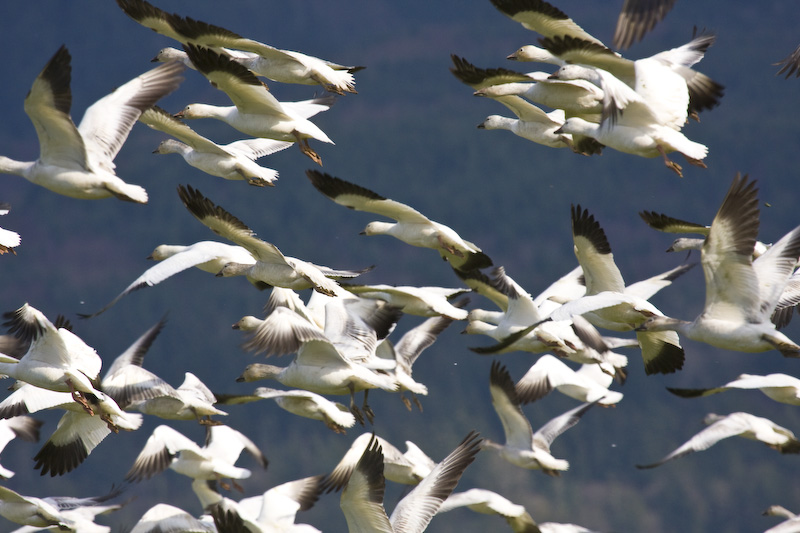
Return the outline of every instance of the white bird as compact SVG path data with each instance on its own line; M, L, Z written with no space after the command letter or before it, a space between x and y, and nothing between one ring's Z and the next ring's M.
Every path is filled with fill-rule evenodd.
M336 282L328 278L355 277L366 271L335 270L283 255L277 247L256 237L255 232L234 216L207 198L200 191L188 186L178 186L179 196L186 207L196 218L215 233L232 241L249 251L256 263L246 263L228 262L216 275L226 277L237 275L246 275L265 284L298 290L310 288L331 296L346 293Z
M595 364L584 364L577 372L552 355L546 354L540 357L518 381L515 388L521 403L528 403L542 398L554 389L581 402L596 402L602 406L613 406L622 399L624 394L607 389L613 380L613 376L606 374Z
M130 531L130 533L156 533L168 531L183 531L195 533L216 533L217 530L212 523L208 523L200 520L179 508L163 503L158 503L146 511Z
M415 444L409 440L405 442L407 451L404 453L386 440L371 433L364 433L353 441L350 447L340 461L326 478L323 486L326 492L337 491L344 487L349 479L359 460L374 440L381 446L384 466L383 477L395 483L410 485L416 485L432 471L436 463Z
M701 250L703 244L710 231L711 226L704 225L675 218L665 214L652 211L642 211L638 214L648 226L659 231L670 233L687 233L703 235L703 238L680 238L675 240L666 252L677 252L689 250ZM760 241L756 241L753 256L754 259L761 255L771 246Z
M730 437L737 436L760 441L772 448L784 453L800 454L800 443L792 431L780 426L768 419L743 412L737 412L724 416L711 413L704 418L704 423L709 425L676 449L655 463L643 465L636 465L639 469L653 468L659 466L667 461L681 457L693 452L706 450L721 440Z
M71 97L70 85L71 67L71 56L63 45L50 60L34 82L23 107L34 125L39 139L40 155L36 161L26 162L0 157L0 172L20 175L33 183L60 194L75 198L98 199L114 196L123 200L141 203L147 203L147 193L142 187L126 183L115 174L113 161L142 111L150 107L158 100L176 89L182 80L183 65L175 62L160 66L124 84L88 108L77 128L70 117Z
M379 342L391 332L402 314L400 310L382 300L362 298L352 295L348 297L328 298L324 306L325 317L322 326L309 318L287 307L279 306L272 309L264 320L249 316L244 317L235 324L233 328L252 331L250 337L243 345L243 349L257 353L264 353L268 356L296 352L306 340L321 336L331 344L349 361L361 364L372 369L391 370L395 365L376 358L376 350Z
M224 399L220 403L227 404L232 403L247 402L260 399L272 399L281 408L293 414L311 419L323 421L327 427L337 433L345 433L347 428L354 427L356 420L354 416L347 407L338 402L334 402L314 392L299 389L287 390L279 390L266 387L258 387L251 395L247 395L241 398L235 397L230 400Z
M251 39L244 38L229 30L187 17L167 13L143 0L118 0L118 4L126 14L144 26L183 43L194 43L213 48L222 49L234 59L260 75L279 82L309 85L321 85L327 90L340 94L348 92L355 93L353 74L364 67L345 66L298 52L278 49ZM171 60L179 56L170 49L159 51L158 60L162 55Z
M347 291L357 295L362 298L380 299L395 307L401 309L403 313L417 316L430 317L442 316L454 320L463 320L467 318L469 312L464 309L451 304L449 300L454 297L469 291L462 288L449 288L426 286L422 287L410 286L395 286L383 284L369 285L341 284Z
M237 382L248 382L263 379L274 379L287 386L311 391L319 394L350 395L350 410L359 422L363 424L364 414L371 423L374 414L367 403L368 389L379 388L392 392L397 391L399 386L394 377L376 372L358 363L351 361L341 353L326 335L317 328L308 326L300 330L298 324L296 331L303 340L294 360L286 367L255 363L247 366ZM365 392L362 413L355 404L354 394L362 390Z
M691 398L711 395L733 389L752 390L756 389L775 401L791 405L800 405L800 379L786 374L778 373L763 375L742 374L736 379L718 387L708 388L691 388L693 389L666 387L670 392L680 397Z
M777 349L786 357L800 357L800 346L776 329L770 318L800 256L800 226L791 231L755 260L752 259L759 225L759 214L756 181L737 174L716 215L701 251L701 260L706 282L706 300L702 313L692 322L662 316L652 317L639 326L638 330L659 332L674 330L691 339L722 348L751 353Z
M595 403L585 403L551 420L534 433L530 423L520 408L520 400L516 392L515 385L506 367L497 361L493 361L490 376L490 390L493 406L502 424L506 442L502 444L485 439L481 447L492 450L505 460L518 467L529 469L541 469L546 475L557 476L570 467L567 460L555 458L550 451L551 444L562 433L576 424L583 415Z
M11 441L17 438L30 442L38 442L40 435L40 428L43 422L24 415L8 418L0 419L0 454ZM0 465L0 478L8 479L14 476L14 472Z
M212 482L201 480L193 481L192 488L206 511L210 512L219 531L237 531L255 533L321 533L311 525L295 523L297 513L311 508L317 501L323 489L324 476L318 475L287 482L269 489L261 495L245 498L237 502L223 496L209 486Z
M264 137L281 141L296 142L302 152L318 164L322 164L320 156L307 144L310 138L332 144L332 140L317 126L307 119L333 105L333 98L324 98L292 103L281 103L255 75L244 66L210 49L192 45L184 45L189 58L201 73L217 88L223 91L235 105L224 107L198 103L189 105L174 116L185 119L212 118L225 122L237 130L254 137Z
M452 493L442 504L437 512L439 514L463 507L467 507L471 510L478 513L502 516L507 522L514 533L531 533L536 532L538 526L523 505L516 504L499 494L486 489L473 488L463 492Z
M154 430L126 476L125 480L136 482L150 478L168 468L193 479L216 480L229 479L234 480L250 478L251 471L234 465L243 450L247 450L258 462L262 467L267 468L267 459L254 443L240 432L224 425L210 426L208 436L205 446L201 447L180 433L166 425L160 425Z
M764 533L798 533L800 530L800 516L779 505L772 505L763 512L762 515L767 516L778 516L784 518L784 521L763 532Z
M200 134L156 105L142 112L139 120L153 129L167 133L178 139L167 139L161 142L154 152L160 154L176 153L181 155L188 164L209 174L229 180L245 180L251 185L260 187L273 186L279 174L276 170L263 167L255 163L256 159L282 150L291 146L290 142L259 138L239 140L225 145L218 145Z
M157 246L147 258L159 262L143 273L110 302L96 313L78 315L84 318L91 318L104 312L117 303L121 298L134 291L144 288L153 286L184 270L194 267L216 275L229 263L235 263L245 265L254 265L257 261L248 250L243 247L214 241L202 241L189 245L172 245L164 244ZM266 284L248 276L247 280L260 289L266 288Z
M441 504L452 492L466 469L480 450L481 440L478 434L473 431L446 457L410 492L397 504L391 516L387 516L383 503L383 497L385 482L383 474L384 466L381 446L377 440L373 441L359 460L353 473L342 491L340 505L347 521L350 533L420 533L425 530Z
M437 250L455 269L467 271L492 266L491 259L474 244L463 239L452 229L445 225L431 220L415 209L407 205L381 196L371 190L319 171L307 170L306 174L316 189L338 204L355 210L377 214L393 219L394 223L378 221L370 222L361 234L368 235L390 235L410 245Z
M10 332L30 344L28 351L18 360L0 354L0 373L41 388L59 392L70 392L73 400L79 403L90 414L94 413L86 400L85 394L91 394L100 399L104 399L105 395L95 387L101 367L102 362L95 350L67 328L54 325L42 312L26 303L17 310L3 314Z
M554 6L541 0L518 1L514 0L498 0L495 4L502 12L520 22L527 28L544 36L539 42L544 48L528 45L522 47L507 57L512 60L544 62L561 66L568 63L586 65L608 71L614 76L632 87L636 84L636 61L624 58L581 28L564 13ZM713 36L701 35L696 40L689 55L686 47L679 47L640 61L654 59L667 64L685 79L689 93L691 114L717 106L725 88L707 76L692 69L693 65L702 58L705 51L713 42ZM660 87L651 87L656 91Z
M565 133L592 137L601 144L622 152L649 158L661 156L666 166L683 178L682 167L667 157L669 153L680 152L691 165L707 168L702 161L709 151L705 145L690 140L680 132L668 127L651 122L646 116L636 113L631 109L629 113L625 114L613 125L602 125L590 122L578 117L567 118L564 123L555 133Z
M0 227L0 255L11 252L9 253L16 255L14 248L20 245L21 239L18 233ZM0 216L8 214L10 207L8 203L0 203Z
M648 226L660 231L671 233L691 233L703 235L703 238L680 237L674 240L666 252L677 252L697 250L702 250L704 242L710 231L710 226L689 222L660 213L652 211L641 211L640 216ZM784 327L791 321L795 308L800 302L800 270L795 266L794 271L787 281L770 318L778 330ZM772 245L756 240L753 255L754 260L766 252Z
M407 409L411 410L411 400L421 412L423 408L416 395L428 395L428 389L425 385L414 380L412 376L412 367L422 352L433 344L440 334L452 323L453 319L443 316L429 318L417 326L407 331L394 346L388 338L380 343L376 352L379 357L384 357L396 362L393 374L399 385L400 397ZM403 393L408 390L411 394L410 402ZM462 301L463 306L467 303Z
M609 346L618 347L639 345L635 340L601 337L590 323L578 316L568 316L564 319L552 320L546 295L550 288L535 299L508 275L503 267L497 267L493 272L493 279L489 282L507 297L505 305L499 303L505 312L499 312L476 309L470 310L469 321L465 333L487 335L499 341L495 346L470 348L477 353L484 354L504 353L519 350L537 353L552 351L560 356L582 364L600 364L605 372L624 381L625 371L628 361L626 356L610 351Z
M556 79L567 80L585 80L596 84L603 92L603 107L602 120L616 121L625 109L632 113L632 108L645 119L680 131L688 120L690 105L689 81L686 77L688 73L698 74L688 68L703 58L706 51L713 44L715 37L711 35L700 35L685 45L634 61L627 60L598 45L559 39L544 42L549 51L561 55L573 56L571 62L580 61L594 66L590 67L579 64L568 64L562 66L551 76Z
M642 324L651 317L664 315L647 299L691 268L693 264L683 265L659 275L627 286L614 260L610 245L603 229L589 211L573 205L571 209L572 230L575 255L583 270L586 287L586 296L564 305L561 309L566 313L571 309L576 314L581 314L593 325L617 331L629 331ZM637 337L642 353L646 373L671 373L681 368L686 357L677 334L670 331L642 332L637 330Z
M519 136L536 143L555 148L568 147L578 154L589 155L601 153L602 147L593 139L585 136L575 138L568 134L557 134L553 133L564 123L566 116L573 116L573 111L577 108L583 111L583 105L575 102L576 99L591 100L585 96L585 90L581 88L562 90L573 83L547 79L548 74L536 78L540 83L518 83L520 80L532 81L537 73L521 74L503 69L479 69L463 58L451 54L454 65L450 70L459 80L475 89L475 95L488 96L509 108L517 118L492 115L479 125L478 129L506 129ZM511 84L518 88L524 85L531 86L524 99L519 93L523 91L501 90L496 88ZM600 106L597 102L587 104L598 109L578 113L585 118L599 116ZM530 102L533 101L554 108L554 111L547 113ZM592 86L602 99L602 90L586 82L586 86ZM517 84L506 83L506 80L517 80ZM557 87L552 81L560 82L562 87ZM504 85L492 85L498 83Z
M54 531L65 531L85 533L110 533L111 528L94 523L95 516L117 510L123 506L119 504L106 504L105 502L119 495L119 489L103 496L80 498L69 496L56 496L41 498L25 496L5 487L0 487L0 515L13 522L26 526L15 531L38 531L42 528Z

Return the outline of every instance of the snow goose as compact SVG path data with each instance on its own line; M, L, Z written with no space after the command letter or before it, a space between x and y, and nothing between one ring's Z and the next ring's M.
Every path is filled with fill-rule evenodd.
M22 528L15 531L38 531L40 527L49 530L54 526L56 531L67 531L93 533L109 533L111 528L94 524L94 516L120 509L122 505L104 503L120 494L119 489L106 495L95 497L78 498L69 496L57 496L41 498L25 496L5 487L0 487L0 515L13 522L27 526L34 529Z
M185 119L212 118L225 122L239 131L254 137L264 137L281 141L296 142L302 152L318 164L322 164L321 157L308 145L308 138L332 144L332 140L307 118L331 106L334 100L328 98L294 103L290 106L279 102L256 76L245 67L225 56L203 47L187 45L185 47L190 59L200 72L217 88L223 91L235 105L226 107L198 103L189 105L174 116Z
M359 460L374 441L381 445L383 456L383 476L390 481L408 485L416 485L432 471L436 463L411 441L406 441L407 451L404 453L384 439L371 433L364 433L354 440L348 450L330 474L326 476L323 486L325 492L338 491L346 485Z
M249 251L256 263L245 263L229 262L216 275L226 277L237 275L245 275L269 285L299 290L307 288L311 288L331 296L344 293L343 289L330 278L355 277L370 269L358 271L335 270L283 255L277 247L256 237L255 232L234 216L202 195L200 191L188 186L178 186L179 196L186 207L197 219L217 234L231 240Z
M216 533L217 531L213 524L202 521L194 517L181 509L165 503L158 503L146 511L130 531L130 533L155 533L169 531L183 531L195 533Z
M319 337L324 338L349 361L375 369L391 370L394 366L376 358L375 352L379 341L385 338L392 330L403 313L380 299L344 298L330 298L325 305L325 316L323 327L305 317L286 307L275 307L263 321L247 316L233 325L239 329L252 330L251 336L243 345L244 349L257 353L264 353L268 356L285 354L297 351L306 340Z
M295 524L297 513L311 508L316 503L322 490L324 476L318 475L287 482L269 489L261 495L245 498L237 502L223 496L210 487L211 482L196 479L191 485L206 511L210 512L219 531L237 531L255 533L289 532L298 533L321 533L318 529L306 524Z
M20 245L21 239L18 233L2 228L0 228L0 255L11 252L9 253L16 255L14 248ZM10 207L8 203L0 203L0 216L8 214Z
M242 450L247 450L258 462L262 467L267 468L267 459L254 443L243 434L227 426L222 425L212 426L208 429L208 436L205 446L201 447L180 433L166 425L160 425L154 430L126 476L127 481L137 482L144 479L148 479L169 467L180 474L196 479L213 480L229 479L234 480L250 478L251 470L234 466Z
M0 486L0 515L14 523L39 527L57 526L60 530L70 530L70 520L64 516L54 503L48 499L22 495L8 488Z
M40 475L61 476L77 468L88 456L112 431L117 432L121 429L131 431L138 429L144 420L141 414L123 412L109 396L99 398L91 394L86 396L89 405L98 416L90 415L73 401L68 393L50 391L29 385L25 385L13 393L41 396L37 401L48 401L53 407L66 410L57 424L57 428L34 457L35 462L34 469L41 469Z
M603 77L605 82L615 78L636 91L650 104L658 107L665 104L659 100L663 98L670 107L684 104L688 98L687 108L673 110L694 117L701 111L712 108L719 104L725 88L707 76L692 69L693 65L702 59L705 53L715 40L714 35L698 35L687 44L638 60L626 59L601 44L570 36L555 36L539 40L547 52L563 63L581 65L595 69L595 74L607 72ZM614 87L604 86L606 99L619 95ZM670 93L666 88L671 88L675 94Z
M571 135L561 135L553 133L563 124L565 117L565 111L559 108L547 113L522 97L513 94L493 97L493 99L504 105L514 113L516 118L505 117L498 115L491 115L477 127L481 129L506 129L519 136L533 142L554 148L568 147L574 151L588 155L592 153L599 153L600 148L594 140L594 145L576 147ZM463 59L456 56L451 56L455 65L451 70L459 80L477 90L481 89L490 83L482 73L476 71L475 67Z
M770 318L800 255L800 225L783 237L756 260L752 258L759 226L759 214L756 181L737 173L715 217L701 251L701 260L706 282L706 300L702 313L691 322L663 316L654 316L643 323L636 329L648 332L676 331L691 339L718 347L737 351L754 353L777 349L786 357L800 357L800 346L776 329Z
M619 402L623 397L622 393L607 390L614 377L602 372L598 365L584 365L576 372L552 355L544 354L536 362L516 384L516 392L521 403L528 403L540 399L554 389L582 402L596 402L602 406L612 406Z
M439 514L463 507L467 507L471 510L478 513L502 516L507 522L514 533L537 532L537 525L523 505L516 504L499 494L486 489L473 488L463 492L452 493L442 504L437 512ZM539 531L543 531L540 527Z
M184 37L197 44L214 48L221 48L237 62L259 75L278 82L308 85L321 85L325 90L341 95L348 93L356 93L353 74L365 67L343 65L295 51L279 49L257 41L239 36L232 31L186 17L173 20L173 27Z
M682 265L655 277L627 286L614 260L610 245L603 230L592 214L578 205L571 208L572 230L575 255L582 268L586 285L586 296L565 305L561 311L581 314L593 325L616 331L629 331L641 325L652 316L665 316L648 299L694 265ZM658 373L671 373L682 368L685 355L677 334L673 331L662 331L646 332L636 330L647 374Z
M534 433L530 423L520 408L520 400L517 394L514 383L506 367L497 361L493 361L490 376L490 390L493 406L502 424L506 442L502 444L485 439L481 447L492 450L505 460L518 467L529 469L541 469L545 474L556 476L570 467L568 461L555 458L550 451L550 445L562 433L576 424L585 413L595 403L585 403L551 420Z
M248 250L242 247L214 241L201 241L190 245L174 245L164 244L157 246L147 258L159 262L144 272L110 302L99 311L89 314L78 314L84 318L91 318L104 312L117 303L121 298L134 291L144 288L153 286L184 270L194 267L206 272L217 274L229 263L235 263L243 265L254 265L257 261ZM260 289L266 288L266 284L248 276L247 280Z
M445 225L431 220L415 209L405 204L381 196L371 190L319 171L307 170L306 174L316 189L336 203L355 210L381 215L396 220L394 223L375 221L368 224L362 233L366 235L390 235L410 245L435 249L456 269L467 271L492 266L491 259L475 245L463 239L452 229Z
M279 390L266 387L258 387L251 395L235 396L230 399L223 397L219 402L225 404L247 402L263 399L272 399L281 408L296 415L324 422L327 427L337 433L346 433L346 429L354 426L356 421L354 416L347 407L338 402L334 402L314 392L299 389L287 390Z
M459 80L475 89L474 95L502 100L503 96L521 96L533 102L555 109L562 109L567 116L581 116L590 120L599 119L602 108L603 92L598 86L585 80L568 80L552 79L550 73L542 72L532 72L523 74L503 68L482 69L455 55L450 55L454 65L450 70Z
M153 106L142 113L139 120L153 129L167 133L178 139L167 139L161 142L154 153L162 154L179 153L188 164L209 174L229 180L245 180L251 185L260 187L273 186L279 174L276 170L263 167L254 162L257 159L292 146L290 142L258 138L239 140L226 145L219 145L196 132L187 125L157 106Z
M693 233L703 235L703 238L680 237L674 240L666 252L677 252L697 250L701 250L711 227L689 222L652 211L641 211L639 216L651 227L660 231L672 233ZM795 308L800 302L800 271L796 266L780 295L770 319L778 329L785 327L791 320ZM765 253L772 245L766 244L761 241L756 241L753 253L753 261Z
M295 329L297 337L301 339L301 344L294 360L286 367L254 363L247 366L237 382L248 382L263 379L274 379L287 386L307 390L321 394L350 395L350 410L359 422L363 424L364 415L371 422L374 414L367 404L368 389L379 388L392 392L397 391L399 386L396 380L388 375L378 373L356 362L352 361L342 354L325 334L314 327L306 327L301 329L298 325ZM365 391L362 413L355 404L354 395L361 390Z
M710 226L690 222L652 211L642 211L638 214L648 226L659 231L670 233L690 233L703 235L705 238L690 238L676 239L667 250L667 252L677 252L689 250L700 250L706 237L707 237L710 231ZM760 241L756 241L753 256L754 259L764 253L770 246Z
M381 444L376 440L372 441L359 460L342 493L340 503L348 524L349 533L385 532L390 533L420 533L424 531L444 500L452 493L466 468L472 463L476 455L480 450L481 440L478 434L473 431L446 457L410 492L397 504L391 516L387 516L383 503L385 483L383 472L384 468Z
M797 533L800 529L800 517L787 509L779 505L772 505L763 512L762 515L767 516L777 516L785 518L785 520L769 529L764 531L764 533Z
M469 321L465 333L487 335L499 341L496 345L470 349L483 355L509 352L519 350L537 353L552 351L560 356L582 364L600 364L611 376L617 376L624 382L624 368L628 362L626 356L610 351L609 346L617 347L637 345L636 341L601 336L588 322L577 316L552 321L550 313L542 312L536 300L507 274L502 266L494 269L492 284L507 296L507 305L502 313L477 309L470 310Z
M417 407L422 412L422 407L416 395L428 395L428 390L425 385L414 380L412 376L412 367L422 352L433 344L441 332L454 321L450 318L442 316L438 317L432 317L406 332L394 346L389 339L385 339L378 347L376 354L380 357L385 357L395 361L396 365L393 372L400 388L400 397L407 409L411 410L411 402L412 400ZM405 390L411 393L411 401L406 398L404 394ZM466 305L467 299L462 299L461 304Z
M736 389L750 390L757 389L770 398L776 401L792 405L800 405L800 379L786 374L778 373L763 375L742 374L736 379L718 387L708 388L695 388L691 389L666 387L668 391L680 397L691 398L716 394L727 390Z
M142 111L150 107L158 100L176 89L182 80L183 65L168 62L124 84L87 108L81 123L76 127L70 116L71 98L70 86L71 68L71 57L66 47L62 46L50 60L34 82L25 100L24 109L35 126L40 146L40 158L32 162L15 161L7 157L0 157L0 172L20 175L33 183L60 194L75 198L98 199L114 196L123 200L141 203L147 203L147 194L142 187L126 183L114 173L114 159Z
M23 415L0 420L0 454L13 439L18 438L30 442L38 442L40 434L40 427L44 423L28 416ZM0 478L8 479L14 476L14 472L0 465Z
M52 323L42 312L26 303L16 310L4 314L9 331L30 344L28 351L18 361L3 355L4 360L0 360L0 373L41 388L59 392L69 392L74 400L79 403L90 414L94 414L86 398L86 394L92 394L98 398L106 398L95 386L101 368L102 362L97 352L67 328Z
M708 426L679 447L658 461L650 464L636 466L641 469L653 468L661 465L670 460L681 457L693 452L706 450L721 440L730 437L737 436L760 441L772 448L784 453L800 453L800 443L791 431L774 423L768 419L743 412L737 412L724 416L710 413L703 420Z
M382 300L395 307L401 309L403 313L417 316L430 317L441 316L454 320L465 320L469 313L464 309L454 305L448 300L469 291L468 289L458 288L448 288L428 286L423 287L407 286L395 286L383 284L371 285L361 285L342 283L344 289L363 298Z
M706 167L702 160L706 157L708 150L705 145L689 140L685 135L668 127L656 124L643 118L640 114L629 112L621 117L615 125L605 126L587 121L578 117L568 118L555 133L567 133L592 137L601 144L622 152L647 158L662 157L666 166L683 178L682 166L666 157L669 153L678 152L691 164L705 169Z
M321 85L327 90L338 94L355 93L353 73L365 67L339 65L329 61L293 51L283 50L240 36L229 30L187 17L167 13L143 0L117 0L118 4L126 14L142 25L185 44L190 42L213 48L222 48L236 60L257 74L278 82L311 85ZM155 57L172 59L179 56L169 49L164 49Z
M121 407L129 411L135 411L165 419L178 420L197 420L200 424L211 425L218 423L209 418L213 415L228 415L214 406L217 400L205 384L191 372L185 372L184 382L176 389L150 371L142 367L144 357L166 322L163 318L142 335L122 354L116 358L102 379L101 386L108 395L114 398Z

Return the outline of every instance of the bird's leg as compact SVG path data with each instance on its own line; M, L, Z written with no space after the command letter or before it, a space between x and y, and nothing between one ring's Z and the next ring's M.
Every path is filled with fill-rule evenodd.
M69 387L73 400L80 404L89 415L93 417L94 412L81 392L76 390L73 383L71 378L67 378L66 383Z
M691 158L683 154L685 159L691 164L695 166L697 166L701 168L707 168L707 166L702 160Z
M293 129L292 133L296 139L297 144L303 154L304 154L310 158L315 162L321 166L322 166L322 162L321 158L309 145L307 139L300 138L300 133Z
M107 425L109 429L115 433L119 433L119 429L115 423L112 420L110 415L106 413L105 413L101 415L101 419L106 422Z
M682 171L682 167L678 164L668 158L666 153L664 149L661 145L657 143L656 146L658 151L662 156L666 166L678 174L679 177L683 177Z
M359 409L355 404L355 389L352 383L347 385L350 390L350 410L360 425L365 426L364 417Z
M367 402L369 389L364 389L364 398L362 406L362 410L368 421L373 425L374 417L374 413L370 407Z
M233 488L237 490L238 492L242 493L244 492L243 487L236 482L237 481L232 479L231 482L233 486Z
M327 427L333 431L338 434L346 434L346 432L345 428L327 418L324 421Z
M402 401L407 409L407 410L412 411L411 402L402 392L400 395L401 402Z
M212 419L211 419L210 415L206 415L203 419L198 417L198 422L200 425L207 426L214 426L223 425L223 423L219 421Z
M411 395L414 403L421 413L422 411L423 413L423 409L421 404L417 396L417 395L412 392Z
M462 258L464 257L464 253L456 249L452 246L444 242L442 235L437 235L437 239L442 248L451 254L457 257Z

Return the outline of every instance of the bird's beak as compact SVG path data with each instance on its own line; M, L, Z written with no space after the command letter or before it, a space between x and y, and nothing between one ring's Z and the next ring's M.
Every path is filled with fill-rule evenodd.
M552 132L555 134L562 134L564 133L563 128L563 126Z
M506 59L511 60L517 61L517 57L516 52L507 56Z
M184 111L182 110L173 115L174 118L183 118L184 116Z

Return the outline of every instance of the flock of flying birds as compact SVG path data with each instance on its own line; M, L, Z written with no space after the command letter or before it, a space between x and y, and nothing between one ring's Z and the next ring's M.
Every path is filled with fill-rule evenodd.
M433 249L452 267L459 288L357 284L357 277L370 269L337 269L286 256L274 245L260 239L246 223L190 185L178 186L178 197L192 216L228 242L204 241L187 246L161 245L150 255L157 262L90 318L106 311L131 292L152 286L193 266L218 276L245 276L255 287L272 289L262 317L245 316L233 326L246 334L244 350L269 357L296 354L286 367L258 363L247 366L237 381L277 380L285 389L259 387L250 395L217 397L190 371L176 388L143 367L144 357L165 324L163 319L147 331L103 372L101 357L76 334L64 316L52 320L28 303L4 315L8 332L0 345L0 373L18 381L0 405L0 449L14 438L37 441L43 425L30 416L41 409L63 409L63 417L35 457L35 468L54 477L72 472L109 434L139 429L145 415L168 420L195 420L207 426L207 441L199 445L168 424L158 425L132 464L124 482L138 483L171 469L189 478L205 514L198 517L163 502L151 507L131 531L319 531L309 524L295 524L296 512L310 508L324 492L341 491L341 507L351 532L420 532L435 515L460 507L502 516L514 532L590 531L576 525L536 523L524 507L484 488L453 492L462 474L482 449L514 465L556 476L568 469L569 461L551 454L551 443L597 405L614 406L624 396L609 387L626 380L628 357L614 350L638 347L646 374L677 372L685 363L681 336L726 349L748 352L778 351L786 357L800 357L800 345L782 333L800 299L800 225L770 246L759 242L758 184L746 175L736 175L711 224L690 223L656 212L640 213L655 230L700 236L675 240L673 251L699 250L706 283L704 311L690 321L666 316L648 300L696 265L689 262L640 282L625 284L599 220L578 204L571 209L574 249L579 265L534 297L475 244L404 203L314 168L306 173L313 187L338 205L388 218L367 224L364 235L389 235L409 245ZM273 187L278 173L254 161L294 144L315 163L323 164L310 142L334 142L309 119L332 106L333 95L295 102L278 102L263 80L316 86L351 99L359 68L273 47L192 18L165 12L143 0L116 0L123 12L140 24L178 42L155 55L161 65L131 80L88 108L77 127L70 118L70 54L65 45L58 49L33 83L23 105L39 137L40 157L31 163L0 157L0 168L62 195L87 199L112 197L145 204L147 191L118 177L113 161L136 121L170 135L155 152L180 154L188 164L216 177ZM491 0L502 13L541 35L540 46L524 45L508 58L557 65L555 72L520 73L501 68L482 69L454 54L452 72L479 95L504 103L518 118L488 117L481 128L506 129L534 142L590 156L608 148L646 157L659 157L679 176L682 168L667 155L678 151L690 164L702 166L708 149L680 133L686 121L719 103L724 88L694 68L715 40L702 33L683 46L638 61L627 60L590 35L557 8L541 0ZM483 355L522 351L544 354L517 381L498 359L491 366L488 390L505 434L497 443L472 431L438 464L410 441L404 453L368 429L376 415L367 402L371 389L397 393L411 410L429 390L413 378L412 365L446 327L463 320L467 333L489 336L495 344L473 349ZM303 478L238 501L225 492L252 472L235 464L245 449L266 469L268 459L249 437L217 420L228 406L270 398L290 413L320 421L337 434L362 425L366 430L329 474ZM0 516L33 530L111 531L93 519L122 505L110 503L122 490L95 498L33 497L0 486ZM800 442L791 431L767 419L741 412L706 416L708 427L657 461L637 467L652 468L736 435L758 440L782 453L800 453ZM776 401L800 406L800 379L784 374L742 375L734 381L704 389L669 389L680 397L698 397L735 389L758 389ZM231 99L229 108L194 102L173 116L155 104L178 88L189 67ZM555 389L581 403L534 431L521 406L540 400ZM248 138L222 146L199 134L183 121L200 118L223 120ZM614 45L622 49L651 29L673 2L644 4L661 12L638 24L620 24ZM414 486L389 515L383 507L384 480ZM14 252L22 241L16 232L0 229L0 252ZM392 330L404 314L426 318L398 339ZM781 73L795 74L800 60L796 52L785 60ZM466 306L477 302L473 292L493 303L492 310ZM777 506L769 512L799 522ZM14 472L0 466L0 477L11 478ZM328 397L349 396L346 406ZM296 291L313 289L305 302Z

